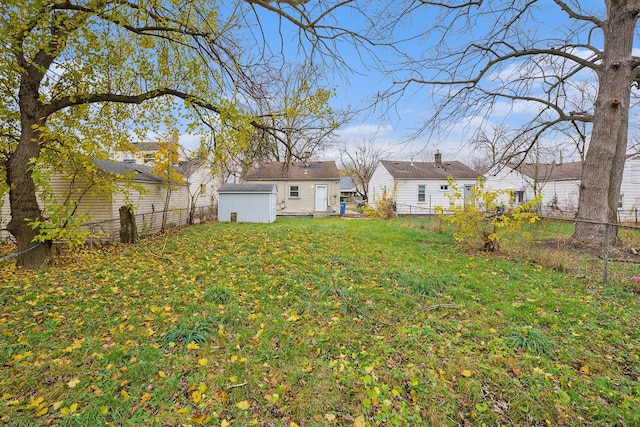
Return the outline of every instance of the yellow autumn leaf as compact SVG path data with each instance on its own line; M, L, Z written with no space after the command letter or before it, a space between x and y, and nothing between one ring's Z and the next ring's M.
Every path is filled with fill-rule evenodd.
M78 404L76 403L74 403L70 405L69 409L71 413L77 412L76 411L78 407Z
M80 382L81 381L77 378L73 378L73 379L67 382L67 386L72 389L76 387Z
M110 286L110 290L115 294L119 293L119 287L115 286L111 287Z
M204 424L208 419L206 415L207 414L200 413L198 414L194 414L191 416L191 420L197 424Z
M360 415L354 419L353 426L354 427L364 427L366 426L365 419L363 415Z
M63 415L66 416L68 416L70 412L70 409L67 407L62 407L59 412Z
M586 374L589 374L590 372L589 366L587 365L580 367L580 371Z
M471 377L472 375L472 371L468 369L464 369L466 370L462 370L460 374L465 377Z
M45 415L48 411L48 407L46 406L42 407L41 407L36 410L36 414L37 416L41 416Z
M52 404L52 408L53 410L57 410L62 406L63 402L64 401L57 401Z
M290 422L289 427L299 427L299 425L298 424L294 422Z
M145 393L141 398L141 403L143 404L150 400L151 396L151 394L149 393Z
M198 360L198 363L202 366L206 366L208 362L208 359L206 358L202 358Z
M187 349L190 350L196 350L200 348L200 347L197 343L193 342L189 342L187 345Z
M198 390L196 390L192 392L192 399L194 402L195 403L199 403L202 399L202 393Z
M101 406L99 409L99 413L104 416L105 415L108 413L109 409L107 406Z
M199 390L202 394L203 393L208 389L207 385L203 382L200 382L198 386L198 392Z
M228 421L225 419L223 420L222 421L220 425L222 427L228 427L230 425Z
M248 401L244 400L236 404L236 407L242 410L246 410L249 409L250 405Z
M15 396L9 393L5 392L2 395L2 400L9 400L13 398Z
M121 393L120 393L123 398L124 401L127 401L129 399L129 395L127 391L125 390L121 390Z
M230 360L232 363L237 361L238 360L238 356L236 355L232 355L230 358Z

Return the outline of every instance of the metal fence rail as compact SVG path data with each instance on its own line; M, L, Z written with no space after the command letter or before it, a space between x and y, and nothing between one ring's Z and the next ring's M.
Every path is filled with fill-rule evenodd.
M91 247L97 243L112 243L120 240L120 219L112 219L98 222L88 222L81 225L83 229L90 233L86 243ZM144 236L155 234L161 231L162 225L163 211L151 211L153 212L135 213L134 215L139 235ZM166 211L167 215L166 224L166 228L169 229L188 225L189 217L187 210L174 208ZM193 220L194 224L207 221L214 220L217 216L217 205L214 205L196 208ZM10 242L16 241L6 228L6 224L10 221L10 216L3 214L0 218L0 241Z

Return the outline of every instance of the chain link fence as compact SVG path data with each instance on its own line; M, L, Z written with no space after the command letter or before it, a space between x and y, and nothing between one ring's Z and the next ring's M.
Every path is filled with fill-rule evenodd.
M82 224L82 228L90 233L86 244L91 248L97 245L116 242L120 240L120 219L114 219L96 222L89 222ZM135 213L134 215L139 235L142 237L155 234L161 231L164 211L153 211L144 213ZM174 208L166 211L166 229L181 227L189 224L189 213L184 209L178 209ZM194 212L193 219L194 224L213 220L217 218L217 205L211 205L196 208ZM6 228L10 219L10 215L2 215L0 218L0 242L15 242L15 240Z
M579 220L567 218L546 216L531 224L527 224L522 228L502 236L499 245L499 254L554 270L587 280L595 284L614 284L630 288L640 294L640 225L634 222L624 223L590 223L602 227L601 231L604 235L603 244L594 246L581 243L572 237ZM431 216L426 221L432 222L434 227L444 233L451 234L455 233L455 226L447 224L437 216Z

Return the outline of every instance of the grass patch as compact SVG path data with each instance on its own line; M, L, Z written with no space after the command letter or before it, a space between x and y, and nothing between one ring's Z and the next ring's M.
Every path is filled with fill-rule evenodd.
M86 252L50 270L27 271L7 262L0 265L0 364L0 424L11 426L68 425L262 425L351 426L362 420L370 425L452 426L463 425L640 425L640 341L637 331L640 300L625 281L606 287L588 277L588 266L581 257L551 258L545 264L509 255L467 254L452 245L451 235L429 219L354 220L328 219L280 219L272 224L211 223L178 230L169 239L147 239L139 245L115 245L98 252ZM172 258L156 255L166 250Z
M532 327L525 327L512 332L506 337L506 343L511 347L519 350L523 350L531 352L535 354L544 355L551 355L552 350L556 348L556 343L543 332L540 329Z

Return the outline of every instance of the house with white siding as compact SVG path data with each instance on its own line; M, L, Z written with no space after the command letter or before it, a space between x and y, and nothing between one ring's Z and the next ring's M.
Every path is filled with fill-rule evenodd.
M540 213L545 214L574 216L577 210L582 168L582 162L553 163L513 163L505 165L495 165L485 175L485 188L495 190L510 190L514 192L515 203L526 203L541 193Z
M335 161L316 161L307 160L299 162L268 162L256 164L243 175L242 182L250 184L276 184L278 197L277 216L306 216L321 217L338 214L340 206L340 176Z
M189 224L197 223L210 218L214 217L214 210L218 203L217 193L219 188L222 184L222 178L218 175L214 175L209 165L205 161L199 160L185 160L180 162L176 169L184 178L187 189L187 210L189 217Z
M427 215L434 214L436 207L450 207L450 200L448 196L451 190L449 186L449 178L454 179L456 183L463 191L465 200L472 195L472 191L481 175L459 161L443 161L440 153L436 152L433 162L423 162L382 160L376 168L368 185L369 204L374 208L377 201L386 193L386 197L391 197L396 206L396 212L400 215Z
M619 221L628 222L638 222L640 218L640 154L632 154L627 156L624 167L619 201L618 206L618 217Z

